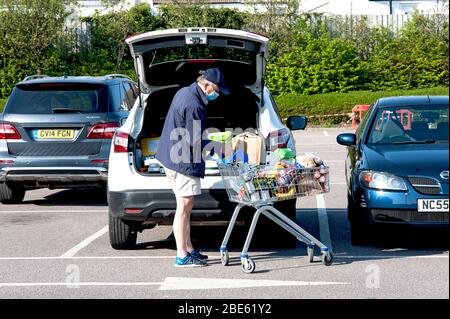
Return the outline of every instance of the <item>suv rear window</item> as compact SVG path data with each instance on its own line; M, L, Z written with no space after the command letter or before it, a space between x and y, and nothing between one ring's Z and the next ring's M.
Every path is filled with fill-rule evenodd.
M104 85L77 83L40 83L38 84L20 84L15 87L11 95L5 108L5 113L16 114L45 114L68 113L100 113L107 112L108 104L108 87Z

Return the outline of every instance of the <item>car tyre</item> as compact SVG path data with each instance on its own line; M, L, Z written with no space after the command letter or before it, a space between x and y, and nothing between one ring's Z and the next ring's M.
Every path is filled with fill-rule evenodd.
M126 223L123 219L115 217L109 212L109 231L110 243L112 247L117 250L125 250L132 249L136 246L137 238L137 231L138 233L137 227L130 223Z
M23 187L14 185L9 185L6 183L0 183L0 202L3 204L18 204L22 202L24 198L25 194L25 190Z
M359 216L357 211L357 207L352 198L350 194L348 196L347 212L348 210L348 218L350 222L350 237L352 245L356 246L360 246L367 245L370 241L372 234L372 230L368 223L364 220L363 216Z
M350 224L350 228L351 242L353 246L363 246L368 244L369 242L370 237L370 233L368 225L360 221L358 221L353 220Z

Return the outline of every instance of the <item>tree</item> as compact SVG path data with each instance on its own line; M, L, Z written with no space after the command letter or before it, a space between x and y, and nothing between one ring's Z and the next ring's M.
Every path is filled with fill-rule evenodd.
M0 7L4 8L0 13L0 65L0 85L1 87L0 96L7 96L16 82L20 80L26 75L48 72L56 68L59 63L58 48L62 41L64 24L66 19L70 14L68 5L74 1L68 0L0 0Z
M101 74L115 72L126 73L131 76L134 76L133 63L129 55L129 49L125 42L126 38L131 35L163 28L160 18L152 14L150 6L144 3L135 6L128 10L125 7L125 3L121 0L116 0L107 4L107 14L101 14L97 12L90 18L88 18L92 25L91 33L92 41L92 50L87 57L81 57L79 66L73 73L81 74L88 72L91 74Z
M214 9L207 5L205 5L201 2L195 1L195 4L187 4L165 5L159 9L160 15L164 25L168 28L195 27L210 27L236 29L242 29L246 22L246 15L238 11L226 8Z

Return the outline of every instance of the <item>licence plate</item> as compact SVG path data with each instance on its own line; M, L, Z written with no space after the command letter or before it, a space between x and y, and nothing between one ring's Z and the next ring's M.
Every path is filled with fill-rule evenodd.
M449 199L418 199L418 212L449 212Z
M73 139L75 134L75 130L71 129L45 129L39 130L41 129L37 130L34 130L33 134L35 140L48 139Z

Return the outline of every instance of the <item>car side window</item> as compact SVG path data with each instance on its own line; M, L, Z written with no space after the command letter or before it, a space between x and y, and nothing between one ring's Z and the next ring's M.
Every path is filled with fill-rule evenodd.
M356 133L357 139L360 140L365 129L365 128L367 125L373 105L371 105L367 111L365 113L361 122L358 126Z
M135 102L137 98L137 96L132 84L127 82L125 82L124 84L123 82L124 92L127 98L128 104L128 111L133 107Z
M131 107L130 106L130 102L129 100L127 91L124 85L120 85L121 97L119 109L119 111L129 111Z
M137 85L138 84L133 83L131 84L136 100L139 96L139 89Z
M281 122L282 120L282 118L277 105L274 98L273 98L272 94L269 94L271 103L272 103L273 108L278 117Z

